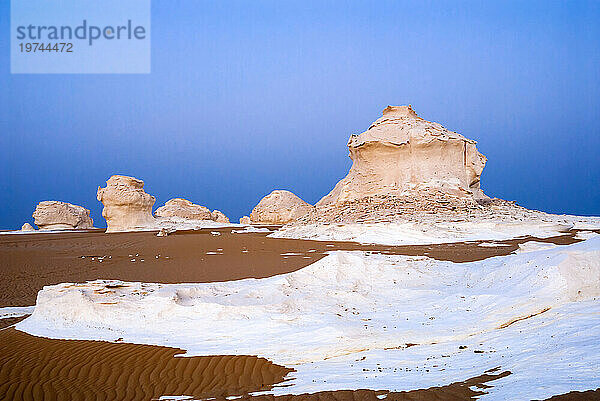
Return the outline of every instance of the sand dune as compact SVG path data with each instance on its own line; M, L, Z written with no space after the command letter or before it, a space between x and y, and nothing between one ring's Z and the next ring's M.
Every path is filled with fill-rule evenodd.
M197 399L215 397L217 401L223 401L227 396L241 395L240 400L265 401L438 401L475 400L494 384L495 380L505 377L511 373L496 369L470 379L445 386L404 392L392 392L372 390L340 391L326 391L309 394L277 396L269 395L250 396L248 392L267 389L274 384L282 381L289 370L260 358L233 356L178 358L173 356L182 351L172 348L88 341L70 341L39 338L12 329L0 330L0 400L99 400L152 400L164 395L187 394ZM573 393L552 397L551 401L587 401L600 399L600 390Z
M0 400L148 400L164 395L186 394L201 398L232 395L268 389L274 384L282 381L290 369L271 363L265 359L248 356L221 356L180 358L174 356L184 351L174 348L86 341L60 341L37 337L10 328L0 331Z
M24 316L5 318L0 319L0 329L3 329L13 325L21 321L30 315L26 315Z

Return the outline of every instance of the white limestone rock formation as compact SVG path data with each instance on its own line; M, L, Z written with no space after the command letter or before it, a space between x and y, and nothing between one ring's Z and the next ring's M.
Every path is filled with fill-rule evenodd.
M360 199L379 196L404 196L419 197L419 193L441 192L459 198L468 198L476 200L488 200L480 188L480 177L487 159L477 150L475 141L448 130L438 123L426 121L417 115L410 106L389 106L383 110L383 116L375 121L367 130L359 135L353 134L348 141L349 155L353 162L349 174L337 184L333 190L315 205L318 207L356 201Z
M230 221L229 219L225 214L218 210L213 210L212 214L211 212L212 218L213 221L220 223L230 223Z
M299 218L306 215L313 210L314 207L301 199L290 191L282 190L276 190L264 197L252 211L250 215L250 219L253 223L262 224L276 224L274 225L285 224L295 221Z
M152 207L156 199L144 191L144 182L133 177L114 175L107 182L107 188L98 187L97 198L104 206L102 214L107 222L107 232L129 231L149 228L156 225L155 219L152 215Z
M93 228L93 221L90 216L90 211L80 206L71 204L66 202L54 201L42 201L37 205L33 214L34 222L40 229L45 230L80 229L88 229Z
M167 218L172 217L177 217L190 220L213 220L213 216L209 209L203 206L195 204L188 200L181 198L175 198L166 202L164 206L159 207L155 212L155 216Z
M249 225L252 223L250 217L248 216L244 216L240 218L239 221L240 224Z
M204 220L213 221L219 223L231 223L225 214L218 210L211 211L207 208L201 205L195 204L188 200L181 198L175 198L166 202L164 206L159 207L155 212L156 218L167 219L178 218L188 220Z
M23 224L20 230L20 231L27 232L31 231L35 231L35 229L31 224L26 222L26 223Z

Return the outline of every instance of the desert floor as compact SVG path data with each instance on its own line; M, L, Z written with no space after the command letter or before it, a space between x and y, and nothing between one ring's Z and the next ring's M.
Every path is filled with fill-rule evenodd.
M266 233L233 233L231 228L178 232L162 238L152 232L105 234L101 231L0 235L0 307L35 305L37 292L47 285L102 279L157 283L198 283L269 277L298 270L315 262L334 250L358 250L376 253L416 256L425 255L435 259L462 262L474 261L512 253L521 244L531 240L566 245L578 242L575 231L544 239L529 237L496 242L503 245L493 247L479 246L477 242L412 246L384 246L342 242L329 242L268 238ZM250 355L231 356L179 357L184 351L176 348L99 341L59 340L35 337L10 327L24 317L0 318L0 400L149 400L167 394L188 394L201 399L231 397L270 399L274 398L312 400L473 400L498 378L512 374L499 367L466 381L446 386L406 392L392 392L372 390L340 391L288 396L248 395L285 381L290 369ZM600 390L581 393L573 392L551 399L572 400L600 399Z

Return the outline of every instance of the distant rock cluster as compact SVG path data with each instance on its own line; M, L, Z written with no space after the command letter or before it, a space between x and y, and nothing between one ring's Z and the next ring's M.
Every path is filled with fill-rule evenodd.
M143 229L157 229L176 226L181 220L188 221L212 221L220 223L229 223L229 219L223 213L218 210L211 211L207 208L182 198L175 198L170 200L156 210L153 217L152 208L156 199L143 190L144 182L136 178L116 175L111 177L107 182L107 187L98 189L98 200L104 204L103 215L107 222L107 232L127 231Z
M349 154L353 164L347 176L337 183L333 190L313 206L308 204L289 191L275 191L261 200L249 216L251 223L268 224L284 224L296 221L300 223L323 222L361 222L392 221L396 216L423 213L478 211L493 201L480 189L480 178L487 159L476 149L476 142L449 130L438 124L420 118L410 106L389 106L383 110L383 115L364 132L359 135L351 135L348 144Z
M380 117L364 133L351 135L347 145L353 164L347 176L337 183L331 192L313 206L288 190L275 190L260 200L249 215L240 218L240 224L282 225L294 222L302 223L323 222L363 222L390 221L399 216L444 212L477 213L494 203L505 202L487 197L480 188L480 178L487 159L476 149L476 142L448 129L437 123L427 121L417 115L410 106L387 106ZM180 229L182 222L200 222L229 223L228 217L218 210L212 210L182 198L171 199L152 213L155 198L144 191L144 182L133 177L114 175L108 180L105 188L98 187L97 198L104 206L102 214L107 223L107 232L126 231L144 229ZM35 224L42 229L78 229L91 228L93 223L88 209L64 202L46 201L39 204L34 214ZM32 230L31 225L25 224L22 231Z

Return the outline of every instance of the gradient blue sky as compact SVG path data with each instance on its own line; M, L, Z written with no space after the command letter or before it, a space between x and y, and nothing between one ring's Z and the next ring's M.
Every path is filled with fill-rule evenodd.
M95 190L114 174L132 175L145 181L147 191L157 197L156 208L172 197L182 197L222 211L234 219L248 213L260 198L274 189L289 189L313 204L331 189L350 167L346 144L349 134L363 132L387 105L411 104L421 116L478 141L478 149L489 158L482 179L482 188L489 195L516 201L523 206L553 212L600 216L600 2L512 1L372 1L244 1L152 0L152 73L148 75L10 75L9 1L0 2L0 190L0 228L17 228L30 218L37 202L44 200L63 200L90 208L97 226L105 227Z

